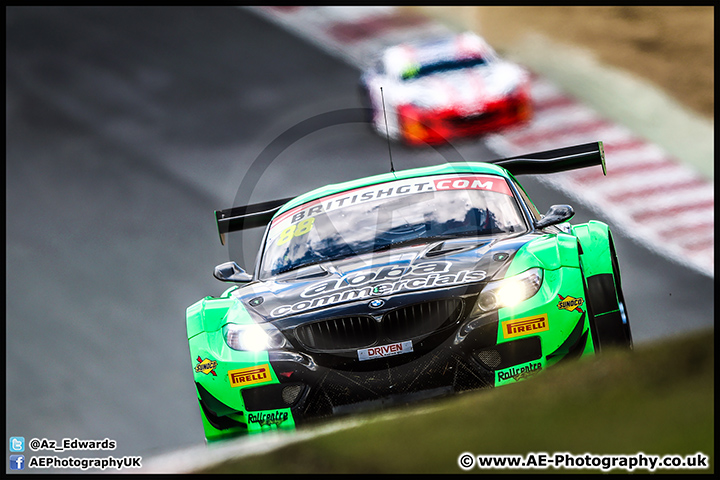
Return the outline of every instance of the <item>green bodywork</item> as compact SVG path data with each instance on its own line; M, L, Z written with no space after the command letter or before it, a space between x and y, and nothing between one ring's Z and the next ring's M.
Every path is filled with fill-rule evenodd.
M227 346L222 333L222 328L231 317L233 324L249 324L253 323L243 305L231 297L230 293L238 287L234 287L224 292L220 297L206 297L188 308L187 313L188 338L194 372L195 382L202 385L214 398L238 411L244 411L242 398L239 387L232 387L230 379L230 372L258 366L266 367L267 377L252 385L278 383L277 377L270 365L267 351L247 352L234 350ZM201 415L207 440L215 440L236 436L240 433L253 433L275 429L276 425L259 422L248 422L244 415L230 414L230 418L247 424L247 428L233 428L222 431L212 427L201 408ZM284 429L294 429L295 425L289 408L264 412L254 412L259 415L277 414L289 417L280 425ZM198 366L207 365L207 362L215 362L204 368Z
M570 227L569 233L557 232L540 236L521 247L508 267L506 279L536 266L543 270L543 281L539 291L530 298L513 307L501 308L498 312L498 345L516 338L511 331L513 322L534 321L532 334L540 337L542 348L540 359L495 371L495 385L499 386L518 381L542 371L567 357L578 338L587 336L581 351L572 354L578 356L595 353L591 333L590 317L587 307L587 277L604 274L613 274L610 251L611 238L608 226L601 222L591 222ZM266 352L249 352L233 350L224 341L222 329L229 320L237 324L254 323L245 307L230 294L239 287L232 287L218 297L206 297L187 308L187 332L195 382L221 403L243 414L229 415L246 426L220 430L212 427L201 408L202 419L208 441L236 436L240 433L254 433L277 429L292 429L296 427L290 409L275 409L259 412L246 412L239 386L231 386L231 372L258 367L263 370L253 386L279 383ZM502 167L484 163L463 163L420 168L375 176L321 188L300 196L283 206L275 216L311 200L360 187L400 179L452 173L488 173L500 175L514 182L514 177Z

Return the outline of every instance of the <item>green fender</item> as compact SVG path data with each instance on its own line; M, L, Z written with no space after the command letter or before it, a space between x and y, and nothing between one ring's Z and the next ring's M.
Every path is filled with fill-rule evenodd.
M588 223L572 226L572 231L579 241L582 251L580 258L581 265L586 278L601 274L613 274L610 250L611 238L611 234L608 225L602 222L591 220Z
M579 267L577 244L577 240L571 235L561 233L559 234L550 234L536 239L526 244L518 251L505 276L509 277L522 272L529 268L537 266L547 270L557 270L563 267Z
M186 311L186 321L188 340L199 334L205 332L213 332L219 330L224 324L228 311L237 301L230 296L230 293L239 287L235 286L225 291L220 297L208 296L188 307Z

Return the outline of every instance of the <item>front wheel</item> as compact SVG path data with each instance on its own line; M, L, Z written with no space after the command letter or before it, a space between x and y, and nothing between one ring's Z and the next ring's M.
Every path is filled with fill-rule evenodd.
M622 290L620 271L613 242L610 239L610 251L612 266L612 274L599 274L588 278L588 299L590 318L595 350L601 352L609 348L618 348L628 350L634 349L627 308Z

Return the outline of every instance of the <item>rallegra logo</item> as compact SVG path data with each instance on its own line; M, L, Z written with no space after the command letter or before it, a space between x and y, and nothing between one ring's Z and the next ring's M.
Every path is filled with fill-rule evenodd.
M264 365L233 370L228 371L231 387L237 387L266 382L271 380L270 369L269 364Z
M200 373L208 374L212 374L213 376L217 376L217 375L214 369L217 367L217 362L213 360L207 359L202 359L199 355L197 358L198 363L195 367L195 372Z
M289 416L287 412L279 411L272 412L268 412L248 413L248 423L256 423L262 426L279 425L288 420Z
M520 319L510 320L502 322L502 330L504 338L511 338L549 330L548 318L546 314L539 315Z
M582 298L576 298L569 296L563 297L562 295L558 294L560 301L557 305L558 309L564 309L570 311L578 310L577 311L582 314L583 310L579 307L583 305L584 301Z
M506 370L500 371L497 372L498 380L505 381L505 380L514 379L517 381L528 377L542 370L542 364L538 362L537 363L531 362L526 365L518 367L512 367Z
M392 356L412 352L413 350L412 341L406 341L397 343L363 349L358 350L358 359L361 361Z

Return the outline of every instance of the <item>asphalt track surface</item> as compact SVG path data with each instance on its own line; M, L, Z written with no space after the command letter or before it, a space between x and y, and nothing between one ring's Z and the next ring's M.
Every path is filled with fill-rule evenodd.
M250 268L259 234L232 237L228 248L219 244L212 210L233 206L237 200L263 201L298 194L318 186L390 170L388 144L357 119L357 70L250 12L232 7L114 8L7 7L6 20L6 437L116 440L113 452L43 452L48 455L86 457L137 455L146 457L204 443L185 332L185 308L203 296L220 294L227 287L210 276L214 266L234 256ZM713 326L713 279L661 258L614 230L633 333L637 344ZM391 146L395 169L435 164L460 158L485 160L499 157L480 141L468 141L440 150ZM541 211L555 203L574 203L576 223L603 217L530 177L520 178ZM296 142L268 151L274 140L295 127ZM251 179L251 188L238 192Z

